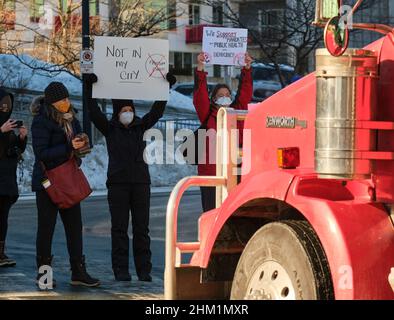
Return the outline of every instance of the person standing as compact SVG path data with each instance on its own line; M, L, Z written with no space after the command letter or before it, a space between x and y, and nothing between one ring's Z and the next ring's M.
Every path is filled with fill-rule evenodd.
M231 90L226 84L217 84L212 91L211 96L209 96L207 82L207 73L204 71L205 59L204 53L200 53L197 58L197 66L195 70L195 76L193 98L193 103L200 121L206 130L214 129L216 133L217 125L217 113L220 107L229 107L240 110L247 110L253 94L252 68L251 67L252 59L247 53L245 57L245 66L242 68L239 83L238 92L233 100ZM198 174L202 176L212 176L216 175L216 159L212 159L213 157L211 150L213 150L208 135L206 141L206 147L203 162L198 164ZM201 192L202 206L204 212L214 209L216 206L216 187L200 187ZM242 147L242 134L243 124L238 124L240 143Z
M0 88L0 267L8 267L16 265L16 261L9 258L5 253L5 245L8 227L8 218L11 207L17 200L19 196L18 190L17 179L16 175L18 162L22 161L22 154L25 150L27 141L27 129L23 126L18 127L16 120L10 119L13 109L13 95ZM17 136L15 133L16 129L20 132Z
M112 119L108 120L98 107L96 99L92 99L92 84L97 81L97 75L91 74L86 76L87 80L85 87L89 102L88 104L91 120L96 127L104 136L106 140L109 159L107 175L108 200L111 217L112 267L116 281L131 281L129 270L129 245L128 228L131 211L133 238L133 250L134 260L137 276L140 281L153 281L150 274L152 269L149 230L150 192L150 176L147 164L144 160L143 155L146 144L143 138L145 131L153 127L163 115L167 101L155 101L150 111L141 118L137 116L133 100L126 100L112 99L113 109ZM167 78L171 85L176 82L176 78L168 73Z
M32 111L35 115L31 126L33 148L35 159L33 171L32 188L36 195L36 203L38 212L37 249L37 268L46 265L51 266L53 256L51 252L52 240L58 213L59 211L65 230L72 273L71 280L71 285L95 287L100 284L99 280L91 277L86 270L85 257L83 253L81 209L80 204L67 209L60 209L52 201L42 184L45 179L44 168L50 170L59 166L66 162L80 150L86 146L87 141L83 141L76 136L82 132L80 124L70 103L68 90L61 82L52 82L46 87L44 97L37 98L32 105ZM37 280L41 279L44 274L38 271ZM78 159L79 165L82 160Z

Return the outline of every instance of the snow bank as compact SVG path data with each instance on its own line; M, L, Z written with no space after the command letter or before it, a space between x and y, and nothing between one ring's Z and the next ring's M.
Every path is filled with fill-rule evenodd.
M62 82L68 89L71 95L81 95L82 90L81 81L65 71L49 72L41 70L34 70L23 63L25 63L34 67L35 68L43 68L55 71L59 69L55 65L35 59L28 55L20 55L19 59L12 55L0 54L0 84L7 87L14 88L25 88L30 90L43 91L50 82L55 81Z
M92 152L83 159L82 169L87 177L93 190L97 191L106 189L105 183L107 178L106 175L107 171L108 159L107 152L105 144L99 144L94 146ZM196 166L184 165L177 164L159 165L154 164L149 166L149 169L153 187L164 186L173 186L184 177L197 174ZM31 147L29 144L23 156L25 160L19 165L17 174L19 189L21 194L31 192L31 181L34 158L33 152Z

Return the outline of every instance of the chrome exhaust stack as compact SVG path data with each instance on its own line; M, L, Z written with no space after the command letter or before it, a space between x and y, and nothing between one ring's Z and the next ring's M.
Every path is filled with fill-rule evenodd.
M337 179L364 179L370 177L372 170L372 160L365 156L368 152L376 150L376 131L369 128L366 124L375 119L377 101L376 96L377 88L378 68L377 57L373 51L354 49L349 49L341 57L334 57L325 49L317 49L316 54L316 74L317 90L315 134L315 169L320 178Z

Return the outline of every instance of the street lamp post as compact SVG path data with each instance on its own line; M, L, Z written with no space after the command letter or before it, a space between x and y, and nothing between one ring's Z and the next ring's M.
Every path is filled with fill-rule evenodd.
M233 67L231 66L224 66L224 83L232 89L232 75ZM227 17L229 13L229 2L230 1L226 0L223 5L223 20L228 20Z
M90 47L90 25L89 0L82 0L82 50L88 50ZM83 128L84 132L88 135L91 145L93 145L92 136L92 131L91 124L88 111L87 101L87 97L85 91L85 79L86 75L82 73L82 87L83 109Z

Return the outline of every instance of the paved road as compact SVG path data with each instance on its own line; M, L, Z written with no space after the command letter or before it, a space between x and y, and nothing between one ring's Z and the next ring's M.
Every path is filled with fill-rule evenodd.
M7 251L9 256L17 260L17 266L13 268L0 268L0 299L158 299L162 298L163 292L165 219L165 211L169 193L164 193L153 194L151 201L151 215L150 224L152 244L153 262L153 283L138 282L131 256L130 263L133 279L131 283L121 283L114 281L110 263L110 222L107 202L105 196L96 196L85 201L82 206L84 226L84 249L87 257L88 271L102 281L102 287L93 289L74 288L69 285L70 274L63 227L59 216L54 238L53 244L54 264L54 276L58 284L56 290L48 292L41 292L37 290L34 279L36 274L35 261L35 235L37 226L35 204L34 200L19 201L13 208L9 220L9 230ZM201 209L199 193L192 192L185 195L181 203L179 225L179 239L186 241L195 241L197 237L197 222Z

